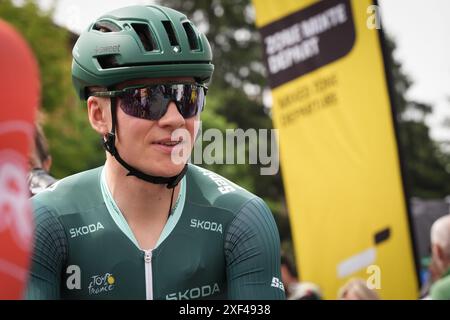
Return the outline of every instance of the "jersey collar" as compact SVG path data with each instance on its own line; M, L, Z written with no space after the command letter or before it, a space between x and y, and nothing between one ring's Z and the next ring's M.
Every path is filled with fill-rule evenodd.
M125 218L114 200L107 184L105 167L103 166L100 178L100 183L103 199L109 213L116 224L119 228L135 245L139 250L143 250L139 245L134 235ZM165 225L155 246L156 249L169 235L172 232L179 220L183 211L186 197L186 177L184 177L180 182L180 190L174 207ZM150 204L148 208L152 208Z

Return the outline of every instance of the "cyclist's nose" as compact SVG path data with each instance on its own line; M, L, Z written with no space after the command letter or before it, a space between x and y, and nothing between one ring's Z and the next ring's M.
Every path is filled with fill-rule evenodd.
M172 126L176 128L180 127L184 125L185 121L183 117L178 110L178 109L174 101L170 101L168 108L165 114L164 115L158 122L160 126Z

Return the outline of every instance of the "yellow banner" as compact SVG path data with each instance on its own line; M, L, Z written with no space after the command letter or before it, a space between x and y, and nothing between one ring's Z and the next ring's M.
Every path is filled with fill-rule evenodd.
M384 299L414 299L418 297L418 284L392 114L378 29L374 29L372 0L338 0L316 1L282 0L254 0L257 24L261 32L272 92L274 125L279 129L281 163L291 223L297 263L301 280L318 283L327 299L335 299L339 288L351 277L363 278Z

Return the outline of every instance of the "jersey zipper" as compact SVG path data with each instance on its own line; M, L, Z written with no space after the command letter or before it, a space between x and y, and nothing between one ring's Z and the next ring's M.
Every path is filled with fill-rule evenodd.
M148 300L153 300L153 294L152 275L152 263L151 265L152 259L152 251L150 250L144 250L145 273L146 298Z

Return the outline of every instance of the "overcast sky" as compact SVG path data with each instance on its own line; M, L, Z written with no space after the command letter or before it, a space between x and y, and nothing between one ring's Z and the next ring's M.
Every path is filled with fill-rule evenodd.
M402 62L406 72L415 83L409 92L409 97L420 101L432 104L435 112L426 120L431 128L433 138L440 140L445 139L450 140L450 129L446 129L441 125L445 117L450 117L450 18L450 0L379 0L382 11L382 28L394 37L398 47L396 58ZM56 5L55 22L79 33L88 26L90 22L104 13L113 9L134 4L143 4L152 3L152 0L37 0L43 8L49 8L54 2ZM15 0L20 3L23 0Z

